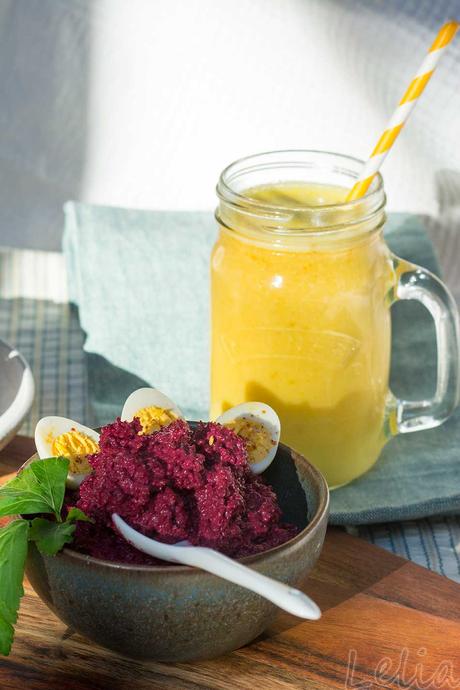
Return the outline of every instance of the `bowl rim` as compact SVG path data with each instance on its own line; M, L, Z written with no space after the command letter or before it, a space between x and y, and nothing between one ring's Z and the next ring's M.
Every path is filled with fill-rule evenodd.
M8 359L16 359L22 368L22 377L15 392L15 398L8 408L0 414L0 443L6 439L17 430L32 407L35 391L34 381L31 369L27 361L20 351L2 338L0 338L0 347L8 351Z
M318 494L318 506L313 516L306 526L294 537L283 543L259 553L234 559L239 562L246 564L257 564L290 548L301 542L309 535L314 532L322 520L328 516L330 493L326 480L320 471L304 456L280 441L279 446L283 451L291 454L297 462L304 464L313 478ZM70 547L66 547L53 558L66 557L80 561L87 565L105 566L113 570L121 570L130 572L149 573L204 573L200 569L190 566L176 564L154 565L148 565L124 563L97 558L74 550ZM36 459L35 454L24 463L23 467Z

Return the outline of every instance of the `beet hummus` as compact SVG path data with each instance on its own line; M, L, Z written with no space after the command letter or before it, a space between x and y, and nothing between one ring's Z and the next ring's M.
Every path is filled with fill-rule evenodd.
M100 436L100 451L88 458L93 471L82 483L76 495L76 505L93 519L93 523L78 522L73 548L95 557L116 561L136 563L154 563L158 561L133 548L116 532L111 519L112 513L117 513L134 528L148 536L170 544L186 539L195 545L208 546L235 557L258 553L285 542L299 532L296 526L283 523L275 492L262 479L251 472L244 440L230 429L216 423L199 423L194 429L181 419L149 435L140 435L141 425L136 417L132 422L117 421L104 427Z

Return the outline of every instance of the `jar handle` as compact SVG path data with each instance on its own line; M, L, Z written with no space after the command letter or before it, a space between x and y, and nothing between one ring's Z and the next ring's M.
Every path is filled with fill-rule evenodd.
M394 401L395 422L391 426L396 433L406 433L435 427L441 424L449 418L459 401L459 357L460 353L459 316L456 303L448 288L430 271L393 256L394 266L398 280L393 300L417 300L427 308L434 320L437 346L437 381L435 395L430 399L414 401L401 399Z

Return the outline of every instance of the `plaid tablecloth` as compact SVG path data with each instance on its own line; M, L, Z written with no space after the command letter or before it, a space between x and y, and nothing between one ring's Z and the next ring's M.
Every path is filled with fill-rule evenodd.
M87 419L86 372L83 348L84 334L80 327L77 313L68 302L67 283L63 257L58 253L24 250L2 249L0 253L0 336L19 349L27 359L33 370L36 386L36 395L33 407L21 431L31 435L40 416L58 414L86 423ZM349 531L380 546L460 582L460 516L455 516L364 527L348 527Z

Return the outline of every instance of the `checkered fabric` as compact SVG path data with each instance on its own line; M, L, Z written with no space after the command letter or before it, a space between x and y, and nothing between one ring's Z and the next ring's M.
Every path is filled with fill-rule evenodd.
M39 417L56 414L82 421L86 419L86 373L83 349L84 335L79 324L77 312L67 301L67 284L63 258L60 254L27 250L0 250L0 337L15 347L24 355L32 369L36 388L36 394L33 406L21 430L23 434L32 435Z

